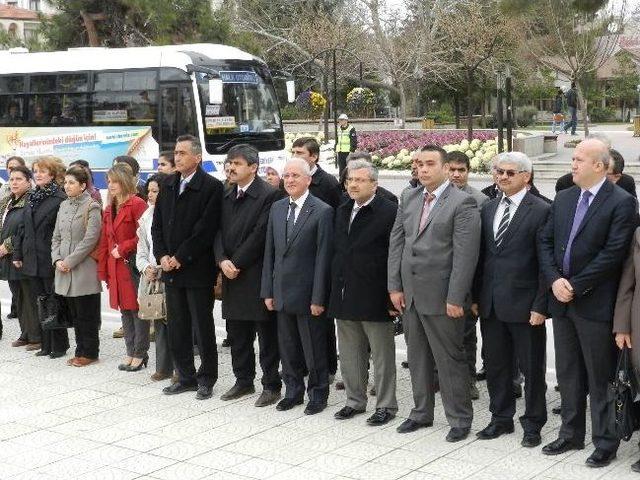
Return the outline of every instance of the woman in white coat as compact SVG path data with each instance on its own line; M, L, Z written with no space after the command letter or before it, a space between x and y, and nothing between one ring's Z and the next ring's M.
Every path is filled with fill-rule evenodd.
M153 247L151 231L155 203L163 183L169 176L160 172L149 177L145 185L145 191L149 207L140 218L137 233L138 241L136 257L136 265L141 275L138 297L144 294L150 281L158 280L160 276L160 268L153 254ZM156 372L150 376L152 380L157 381L163 380L171 377L174 369L172 356L169 347L167 331L167 318L159 320L154 320L156 356Z

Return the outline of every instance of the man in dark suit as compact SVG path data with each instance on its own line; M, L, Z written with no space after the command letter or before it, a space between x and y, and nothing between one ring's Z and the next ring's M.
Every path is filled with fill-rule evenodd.
M292 145L291 152L294 157L302 158L308 163L312 177L309 192L314 196L330 206L335 210L342 202L342 193L341 188L336 178L322 169L318 164L320 153L320 147L317 141L312 137L302 137L295 140ZM327 359L330 378L331 383L337 371L337 349L335 327L333 319L329 319L329 325L327 335Z
M417 160L418 176L424 188L404 189L390 239L388 269L388 290L395 309L402 313L415 406L408 419L397 428L400 433L407 433L433 424L435 399L434 382L434 370L437 366L446 417L451 428L446 438L449 442L461 441L469 435L473 412L469 388L469 372L465 360L463 342L464 326L464 309L471 306L471 289L480 245L480 216L475 199L451 184L447 178L446 152L440 147L428 145L422 148Z
M304 160L295 157L286 164L283 176L288 197L274 203L271 208L267 230L261 286L261 295L268 310L277 312L279 345L283 371L283 378L286 388L285 398L278 403L277 410L285 411L303 403L305 362L309 374L307 388L309 402L304 413L309 415L319 413L326 407L328 395L328 374L326 353L328 321L325 316L325 308L328 300L329 274L333 236L333 211L329 206L309 193L311 178L309 166Z
M548 288L552 289L549 299L549 312L553 316L557 374L562 403L562 423L558 439L545 446L542 452L548 455L557 455L573 449L584 449L586 400L587 392L590 398L592 435L595 452L586 460L588 466L599 467L608 465L615 456L619 443L614 431L611 403L607 398L607 386L615 367L615 347L612 334L613 312L622 263L627 253L636 222L636 199L607 180L606 175L610 156L607 145L598 139L590 138L581 142L575 149L572 162L574 187L560 192L555 198L548 221L543 230L539 247L541 268Z
M276 317L266 307L260 295L260 287L265 240L269 212L274 201L282 197L281 193L258 177L259 155L257 150L250 145L240 144L231 148L226 156L230 164L229 177L233 186L224 192L221 228L216 238L215 247L216 261L222 272L222 314L226 320L228 333L233 340L231 347L232 365L236 381L233 387L221 396L221 400L232 400L254 393L255 364L254 341L257 333L260 348L259 359L263 374L263 391L254 405L261 407L273 404L280 398L281 382L278 370L279 360Z
M377 169L370 163L364 160L351 160L347 162L346 177L348 193L351 199L339 207L336 214L334 243L335 249L331 271L332 278L329 314L337 319L340 350L340 368L347 396L346 405L333 416L339 420L348 419L365 411L367 403L367 383L369 375L369 356L373 361L376 396L376 412L366 421L370 425L383 425L395 417L397 411L394 327L391 316L399 313L394 311L387 294L386 284L389 237L395 218L397 205L377 194Z
M492 418L488 426L476 434L480 440L489 440L514 431L515 398L513 394L514 354L525 379L525 411L520 421L524 430L522 445L531 448L541 443L540 431L547 419L545 395L545 359L546 337L545 324L547 307L546 285L540 279L537 247L539 234L545 224L550 206L526 189L532 167L530 158L519 152L499 153L495 163L496 173L503 196L486 203L481 212L482 230L480 258L476 274L474 293L475 301L479 303L487 380Z
M154 254L163 271L167 303L169 344L178 375L178 381L163 390L165 394L174 394L197 390L196 399L210 398L218 376L217 350L212 312L213 308L213 289L217 273L213 249L213 241L219 228L223 188L222 183L201 169L201 146L198 139L190 135L179 136L175 148L175 160L176 172L167 179L156 202L152 227L152 233ZM201 364L196 374L193 353L193 332L196 337L200 355Z
M610 149L610 153L611 157L607 173L607 179L633 196L637 197L635 182L632 176L623 173L625 162L621 154L616 149ZM574 184L571 171L557 179L555 188L556 192L572 187Z

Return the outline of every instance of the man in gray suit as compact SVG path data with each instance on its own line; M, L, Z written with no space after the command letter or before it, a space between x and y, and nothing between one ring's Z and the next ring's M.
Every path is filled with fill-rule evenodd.
M472 196L476 201L479 211L481 211L482 207L489 199L484 193L468 184L468 180L470 169L470 162L469 158L465 153L458 151L447 152L446 162L449 166L449 178L450 182L461 190ZM465 312L465 328L463 344L467 363L470 373L470 394L473 401L479 399L479 393L476 384L477 328L478 315L470 309Z
M388 267L388 290L395 309L403 313L403 322L407 344L408 359L415 405L409 417L398 428L398 432L406 433L434 424L434 367L438 370L440 377L440 388L446 416L451 428L446 438L449 442L461 441L469 435L473 412L469 389L469 371L466 364L463 343L465 307L470 307L470 291L479 252L480 234L480 217L475 199L451 184L447 178L448 166L445 161L446 152L438 146L428 145L423 147L416 162L418 177L423 188L407 189L403 193L390 240Z
M305 364L309 374L307 390L310 399L304 413L308 415L319 413L326 407L329 387L327 356L327 338L329 323L325 315L325 309L328 299L330 265L332 257L333 223L333 209L309 193L311 178L309 165L302 159L294 157L286 164L283 175L285 189L289 196L272 204L267 229L261 287L261 295L268 310L277 312L278 336L286 394L276 407L280 411L288 410L303 403Z

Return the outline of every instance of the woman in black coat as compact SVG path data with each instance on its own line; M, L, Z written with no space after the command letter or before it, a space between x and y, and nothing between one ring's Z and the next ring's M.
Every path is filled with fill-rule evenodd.
M24 278L20 271L16 269L12 262L12 253L14 249L15 238L23 226L23 218L24 208L31 186L32 173L24 166L20 165L12 168L8 183L10 190L10 195L4 198L0 204L0 216L2 220L0 232L0 279L8 281L13 298L17 300L16 311L21 331L19 338L11 343L13 347L27 346L31 344L39 344L41 340L39 326L33 306L24 295L21 295L21 282ZM0 322L0 338L2 334L2 326Z
M51 249L52 237L60 204L67 198L61 186L64 180L65 166L59 158L49 156L38 158L32 165L36 187L30 194L24 209L24 221L21 233L17 238L13 258L14 264L29 281L28 300L35 306L39 295L53 293L55 272L51 257ZM41 356L49 355L52 359L64 356L69 346L68 334L66 328L42 331L40 351L35 354Z

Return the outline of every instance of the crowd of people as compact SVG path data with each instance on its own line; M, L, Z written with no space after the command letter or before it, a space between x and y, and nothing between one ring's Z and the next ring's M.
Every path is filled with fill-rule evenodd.
M558 438L541 449L552 456L585 448L586 400L589 395L594 452L585 460L589 467L604 467L615 458L619 442L606 389L615 372L616 350L640 343L640 296L634 293L640 260L639 206L622 171L624 159L602 138L586 138L574 150L571 178L562 179L553 203L534 188L532 161L522 152L499 153L493 161L494 184L481 191L468 185L469 157L428 144L414 154L412 179L400 198L378 185L378 172L367 152L350 152L338 180L319 166L319 144L311 137L297 138L283 171L268 166L265 179L258 176L259 154L251 145L239 144L228 149L224 184L203 170L200 142L185 134L177 139L174 152L162 152L158 173L139 186L135 159L118 156L108 174L108 195L104 209L93 185L89 165L81 160L66 168L57 157L40 157L28 169L19 157L8 159L9 183L0 193L0 278L9 282L22 335L12 344L51 358L65 356L69 346L66 324L51 324L49 299L59 311L64 303L75 332L76 352L67 364L83 368L99 360L100 284L105 281L111 307L120 311L126 350L118 369L133 373L148 366L151 329L155 338L156 364L153 380L172 379L162 391L168 395L194 391L200 400L211 398L218 376L218 354L213 317L214 285L220 275L222 305L235 383L220 399L233 400L255 393L257 336L262 388L254 406L289 410L308 401L303 412L309 416L323 411L339 366L346 402L333 416L343 422L366 412L369 396L375 396L375 407L366 424L383 426L397 415L395 335L404 330L414 406L396 430L402 434L433 426L436 394L439 390L449 428L445 441L457 442L469 437L476 397L476 323L480 319L483 361L490 401L491 422L475 435L482 441L513 433L516 401L524 377L523 447L533 448L541 444L541 431L547 421L546 390L546 320L552 317L562 422ZM143 319L142 308L152 291L167 303L161 318ZM635 369L640 371L640 355L632 349ZM195 349L201 360L196 369ZM640 472L640 461L631 468Z

